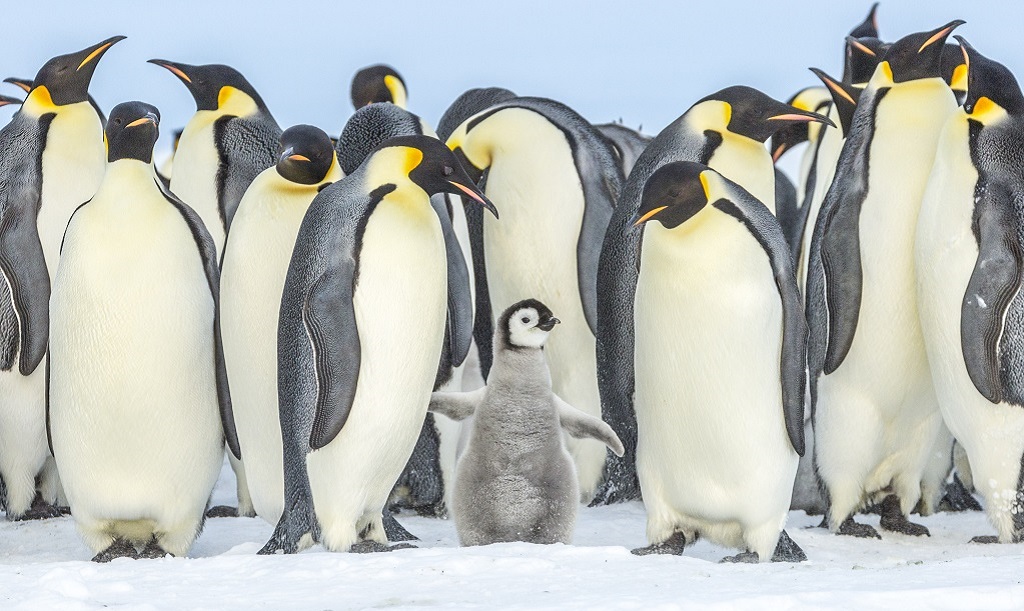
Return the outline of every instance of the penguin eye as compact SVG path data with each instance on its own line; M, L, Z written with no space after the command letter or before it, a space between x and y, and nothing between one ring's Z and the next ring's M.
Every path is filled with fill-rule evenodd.
M525 324L527 324L530 322L530 318L526 316L525 316L521 318L521 322Z
M119 125L118 126L122 125L122 119L120 118L115 118L114 121L115 125Z
M453 174L453 168L449 166L444 166L442 171L444 176L449 176Z

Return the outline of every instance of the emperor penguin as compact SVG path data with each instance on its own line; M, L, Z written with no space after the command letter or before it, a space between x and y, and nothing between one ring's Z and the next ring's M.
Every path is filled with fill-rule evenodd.
M108 166L95 197L75 210L65 234L50 305L51 322L47 417L52 448L77 527L99 563L119 557L185 556L203 526L204 511L220 471L225 434L234 454L240 453L234 431L221 422L231 423L231 409L219 332L218 310L219 276L213 241L194 211L164 189L156 174L151 155L158 136L159 113L155 107L139 102L125 102L112 109L105 136Z
M407 92L404 80L393 67L383 64L377 64L360 69L352 79L350 95L353 106L357 110L371 103L390 102L403 109L407 109Z
M14 77L8 77L3 80L3 82L11 84L17 87L27 94L30 93L33 87L33 81L29 79ZM106 117L103 111L90 93L87 98L89 103L93 108L100 119L102 124L105 126L106 122Z
M1024 95L1011 71L981 54L958 36L963 48L968 81L966 102L948 118L941 136L919 216L915 242L915 265L920 319L929 362L942 417L968 456L972 478L998 536L974 538L983 542L1018 542L1024 539L1024 410L1024 394L1019 356L1024 350L1020 332L1024 319L1024 300L1020 297L1021 270L1024 265L1024 228L1021 218L1024 183L1017 160L1024 154Z
M874 528L854 522L853 513L868 503L880 503L883 529L911 535L928 535L927 529L906 519L921 497L921 483L932 453L943 431L919 319L915 279L913 234L942 126L957 107L953 93L941 77L941 59L944 40L962 21L956 20L932 31L908 35L890 46L859 99L852 126L842 150L833 181L823 203L814 228L808 265L807 292L810 385L815 435L815 466L828 501L827 524L832 532L865 537L879 537Z
M191 65L153 58L149 62L167 69L185 84L196 104L196 112L185 126L176 151L170 190L197 212L212 235L218 253L222 254L225 238L237 207L248 186L260 173L276 164L277 147L282 131L254 87L234 68L219 64Z
M99 60L109 48L125 37L115 36L77 52L52 58L41 67L19 112L0 132L0 265L5 285L0 296L0 330L0 474L6 486L5 505L8 519L56 516L54 505L61 493L55 466L47 450L45 426L45 367L39 367L47 350L49 323L48 304L65 228L75 208L93 196L103 177L105 160L102 119L88 100L88 88ZM34 503L37 476L40 480L39 503Z
M556 543L572 544L579 496L575 466L563 440L563 431L574 437L597 439L621 456L625 449L608 424L569 405L553 393L544 348L551 330L560 322L546 305L531 298L509 306L496 322L496 354L486 388L464 393L433 393L429 409L459 421L474 415L470 436L458 460L453 512L460 543L465 546L517 541L545 544Z
M624 177L628 176L636 161L653 138L644 134L640 131L627 127L620 122L613 123L598 124L594 126L607 138L611 141L622 168Z
M448 138L447 145L478 172L489 171L484 193L504 212L500 223L486 217L482 227L483 257L473 265L483 265L490 304L489 320L496 320L507 306L532 296L560 313L562 327L546 346L554 393L593 416L601 414L595 354L597 267L601 243L624 177L611 143L587 121L569 107L550 99L519 97L493 106L463 122ZM600 484L607 453L604 444L592 439L569 439L569 448L577 467L581 500L589 503ZM537 274L537 257L553 263L543 274Z
M633 553L679 553L699 536L744 552L725 561L801 561L807 558L784 531L799 457L804 451L803 423L807 329L790 252L780 226L769 210L746 190L703 164L675 161L658 169L646 183L633 226L643 236L635 301L635 405L638 428L637 468L647 514L647 535L651 545Z
M425 418L445 337L457 365L469 350L472 326L468 273L448 217L432 207L430 196L439 192L466 194L496 214L495 208L474 186L453 154L436 138L409 135L387 140L353 173L323 190L312 202L301 225L285 281L278 335L278 397L284 448L285 507L283 515L262 554L281 550L291 553L318 541L331 551L387 549L381 514L394 484L410 457Z
M277 164L261 173L248 188L236 211L231 232L225 245L221 281L221 313L225 363L231 384L233 412L240 445L246 448L244 464L248 487L256 514L274 526L280 518L284 503L283 454L277 397L277 336L281 299L288 267L301 222L310 204L319 191L343 176L329 137L317 127L299 124L284 131L279 146Z
M644 184L659 167L675 161L691 161L707 165L743 187L766 206L775 199L774 166L764 143L779 129L797 122L822 122L832 124L826 117L782 103L752 88L736 85L704 97L662 131L647 147L624 184L602 244L597 283L598 318L597 355L602 417L616 432L626 448L624 459L608 458L606 481L595 502L610 503L640 498L640 492L635 470L636 442L636 419L633 411L634 377L634 302L640 259L640 233L632 229L633 217L639 208Z

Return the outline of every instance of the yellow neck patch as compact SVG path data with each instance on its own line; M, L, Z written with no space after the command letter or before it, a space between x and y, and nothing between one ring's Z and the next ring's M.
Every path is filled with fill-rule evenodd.
M21 107L30 113L38 116L50 112L56 112L58 107L53 101L50 93L45 86L38 86L33 89Z
M951 80L951 89L963 91L966 91L968 87L968 64L960 64L954 69Z
M406 106L407 98L405 89L400 80L396 77L392 75L385 75L383 80L386 87L390 93L394 104L404 109Z
M256 102L246 93L236 88L229 86L223 86L218 95L218 112L224 115L244 116L248 116L256 113L258 109Z
M707 200L710 202L711 200L709 180L708 176L709 172L707 169L699 174L699 178Z
M407 177L415 168L419 166L422 161L424 156L422 151L418 149L410 147L400 147L405 154L405 162L402 168Z
M895 82L891 67L888 61L881 62L876 70L874 81L881 74L880 83L883 86L892 86Z
M1005 110L991 99L986 97L981 97L975 103L972 112L967 116L986 125L991 124L1001 119L1007 114Z

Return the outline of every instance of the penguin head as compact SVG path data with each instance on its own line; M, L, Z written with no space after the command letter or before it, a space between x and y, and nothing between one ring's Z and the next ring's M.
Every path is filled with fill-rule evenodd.
M26 104L39 104L44 107L63 106L88 101L88 89L96 67L100 59L111 46L127 37L115 36L77 52L55 57L45 63L32 81Z
M774 163L778 161L785 152L802 143L808 141L810 135L809 124L805 122L798 122L783 127L771 136L770 149ZM805 111L817 111L820 106L828 101L828 92L823 92L821 87L807 87L798 92L787 101L790 106Z
M952 43L944 43L941 61L941 69L942 77L953 91L957 99L958 105L962 105L965 99L968 86L967 57L960 45Z
M962 37L957 36L967 68L968 81L967 94L962 108L969 118L985 125L997 122L1008 114L1018 116L1024 113L1024 96L1014 75L1005 66L982 55Z
M539 349L543 348L552 329L560 322L546 305L535 299L527 299L516 303L506 309L501 316L498 327L499 331L502 335L500 344L512 349Z
M803 110L776 100L753 88L744 86L732 86L710 95L697 102L686 114L694 113L698 122L697 128L702 131L709 129L720 131L726 129L730 132L761 142L765 142L780 129L796 124L814 121L835 127L828 118L808 110Z
M899 39L885 53L871 80L881 87L923 79L942 77L942 58L945 40L954 29L967 22L961 20L955 20L932 31L911 34Z
M436 130L440 140L447 141L460 125L468 119L490 107L515 98L516 94L509 90L497 87L477 88L468 90L455 99L439 120Z
M105 131L105 140L107 144L108 163L124 159L138 160L148 164L152 162L153 150L158 138L160 114L157 107L138 101L120 103L112 109Z
M386 149L397 148L404 149L403 169L409 180L423 190L429 196L439 193L448 193L466 197L482 205L497 218L499 212L469 177L462 165L445 145L435 138L421 135L393 137L382 144L371 156Z
M346 123L338 139L336 150L342 170L347 174L354 172L363 162L369 154L389 139L400 136L422 135L422 126L419 117L400 107L390 103L371 103L357 110Z
M229 66L219 64L193 65L152 58L148 62L167 69L183 82L193 97L198 111L219 111L240 116L251 114L258 110L266 111L266 106L257 92L241 73Z
M809 68L822 82L831 96L833 105L840 120L840 124L844 135L848 135L861 91L860 89L849 83L838 81L819 69L815 68Z
M277 158L276 170L280 176L294 183L313 185L324 181L335 162L334 148L328 135L318 128L310 125L296 125L285 130L280 137Z
M845 60L843 74L843 82L851 83L862 87L870 80L876 68L890 45L874 37L861 37L857 38L850 36L846 40Z
M400 75L392 68L384 64L377 64L359 70L353 78L351 85L351 98L354 108L358 109L375 102L389 102L406 109L407 97L407 92L404 81Z
M706 166L695 162L681 161L666 164L653 173L644 186L639 210L632 220L632 226L637 227L651 220L656 220L668 229L673 229L684 223L702 210L710 200L709 187L705 172L713 172Z
M871 37L876 39L879 35L877 19L877 10L880 3L876 2L871 7L868 14L862 22L856 26L850 31L849 35L856 38Z

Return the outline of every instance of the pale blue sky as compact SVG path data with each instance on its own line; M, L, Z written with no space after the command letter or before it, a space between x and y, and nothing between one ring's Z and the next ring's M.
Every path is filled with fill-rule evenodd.
M347 92L351 76L359 67L382 61L393 65L408 82L410 109L434 124L452 99L472 86L503 86L522 94L550 97L568 104L596 123L621 118L654 134L703 95L730 84L749 84L781 99L816 80L805 68L813 65L839 75L843 36L866 14L871 2L784 1L620 2L604 1L437 2L398 0L390 2L233 2L116 0L107 2L23 2L3 8L4 32L0 39L0 73L28 78L52 55L78 50L117 33L129 36L108 53L98 68L91 90L105 109L130 98L153 103L162 110L164 133L184 124L195 107L182 84L164 70L144 62L154 56L191 63L228 63L243 72L262 95L282 127L305 121L337 134L352 111ZM908 32L931 29L958 17L968 21L960 30L980 51L1016 69L1024 65L1019 37L1024 23L1024 4L889 1L882 2L878 19L883 37L892 40ZM17 95L18 90L4 86L0 92Z

